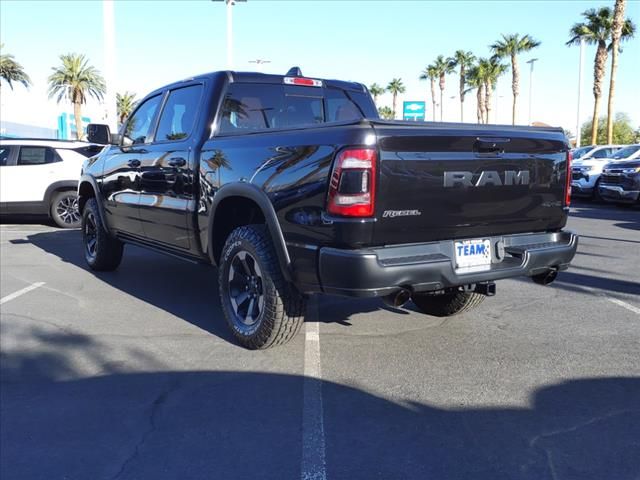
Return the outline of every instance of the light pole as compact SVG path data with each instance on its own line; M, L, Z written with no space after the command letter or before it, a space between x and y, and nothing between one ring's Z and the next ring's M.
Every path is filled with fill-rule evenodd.
M529 113L528 124L531 125L532 119L532 108L533 86L533 77L534 63L539 60L537 58L533 58L526 62L526 63L530 64L530 74L529 97Z
M105 121L113 132L117 132L117 116L116 95L114 81L115 83L115 38L114 15L114 0L103 0L103 39L104 61L104 70L106 90L104 95Z
M577 107L576 134L576 142L575 146L576 148L580 147L581 141L581 96L583 85L583 71L584 51L585 39L581 35L580 40L579 66L578 89Z
M227 51L227 69L233 69L233 18L232 7L238 2L244 2L247 0L211 0L214 1L224 1L226 4L226 17L227 31L226 35Z
M271 62L272 61L268 60L258 58L258 59L253 60L249 60L248 64L249 63L252 63L257 65L258 66L257 69L258 71L262 71L262 69L260 66Z

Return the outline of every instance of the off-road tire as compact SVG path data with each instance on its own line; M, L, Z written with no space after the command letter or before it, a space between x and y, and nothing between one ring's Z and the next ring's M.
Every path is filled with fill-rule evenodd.
M265 349L289 342L297 333L303 324L306 307L306 300L292 285L284 279L270 235L264 225L248 225L237 228L231 232L222 250L219 265L219 294L224 317L234 336L241 345L249 349ZM236 307L232 303L232 289L230 271L236 258L247 254L257 263L260 273L260 289L263 305L252 325L246 325L238 314L238 295L234 296Z
M121 262L123 253L123 243L117 239L111 237L104 228L100 220L100 215L95 198L89 198L82 213L82 234L85 260L91 269L98 271L111 271L116 269Z
M77 228L81 226L81 216L78 208L77 195L74 190L58 191L51 197L50 212L51 218L56 225L61 228Z
M414 293L412 296L412 301L421 312L432 316L445 317L459 314L474 308L484 301L485 296L474 292L455 291L438 295L428 294L418 294Z

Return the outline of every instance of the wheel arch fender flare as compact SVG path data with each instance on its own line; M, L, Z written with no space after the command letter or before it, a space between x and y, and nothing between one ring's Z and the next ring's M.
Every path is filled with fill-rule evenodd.
M213 249L215 232L214 221L218 208L224 199L231 197L242 197L252 201L259 207L262 212L276 252L283 275L287 281L292 281L291 268L291 262L284 236L273 205L264 190L253 184L242 182L236 182L223 185L214 196L208 223L208 253L212 263L216 264Z
M82 197L81 192L83 184L89 184L93 191L94 199L95 197L98 208L98 214L99 216L98 220L106 232L110 234L110 231L107 223L103 204L101 200L100 190L94 177L90 175L82 175L77 185L79 208L80 213L82 214L87 199Z
M75 180L64 180L60 181L57 181L49 185L46 190L44 196L43 200L48 209L50 206L53 195L58 191L73 190L77 191L79 184L79 182Z

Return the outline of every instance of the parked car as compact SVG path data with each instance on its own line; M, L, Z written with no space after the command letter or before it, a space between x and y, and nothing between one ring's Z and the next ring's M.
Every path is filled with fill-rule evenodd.
M104 146L84 142L40 139L2 139L0 143L0 215L48 215L61 228L72 228L80 226L80 216L77 204L77 189L83 162L90 156L100 152Z
M495 293L497 279L525 276L546 285L568 266L576 252L578 236L564 229L570 200L570 157L566 138L561 128L382 121L364 84L304 77L295 67L285 75L229 72L215 72L162 87L143 98L116 136L106 125L88 125L89 140L110 145L85 163L79 189L79 207L82 215L83 253L90 269L115 270L121 262L125 243L136 244L188 260L217 265L221 310L236 339L247 348L260 349L289 342L302 326L308 294L323 293L360 297L382 297L397 308L410 299L425 314L447 316L467 311Z
M640 204L640 156L634 154L630 154L635 158L631 160L624 160L609 164L604 168L599 187L600 196L606 201L624 204L635 203ZM634 145L637 147L636 152L640 151L640 145Z
M640 157L640 144L633 144L624 147L616 152L611 156L611 161L629 161L634 160Z
M600 175L605 165L611 161L611 157L624 148L619 145L601 145L599 146L589 146L576 149L572 166L572 180L571 182L572 194L577 197L584 197L591 198L597 201L600 200L598 187ZM580 157L576 158L579 154Z

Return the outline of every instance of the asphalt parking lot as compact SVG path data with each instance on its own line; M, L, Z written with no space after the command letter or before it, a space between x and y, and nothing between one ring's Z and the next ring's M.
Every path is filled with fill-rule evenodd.
M223 322L216 291L215 271L129 246L118 272L95 274L84 266L78 233L35 223L1 225L0 418L0 477L4 479L348 479L640 479L640 210L575 203L568 226L582 235L574 266L546 288L525 279L498 282L498 294L467 314L445 320L422 315L410 307L395 312L376 299L359 301L334 297L314 297L310 302L305 330L287 346L260 352L243 350L233 342Z

